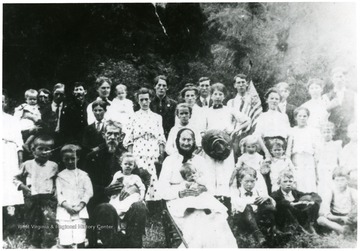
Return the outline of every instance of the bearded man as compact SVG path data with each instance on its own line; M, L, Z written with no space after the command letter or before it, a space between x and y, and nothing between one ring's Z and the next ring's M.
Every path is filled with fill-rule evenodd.
M89 216L89 225L98 226L105 226L101 232L100 229L95 227L89 237L89 243L90 247L96 247L98 237L102 242L104 247L142 248L142 237L145 232L145 226L147 214L147 209L145 203L141 201L134 203L126 213L123 219L126 225L126 229L124 238L116 238L117 232L118 221L116 217L116 210L108 203L109 199L105 188L109 186L116 172L122 170L120 163L120 156L126 151L122 145L122 141L124 136L122 132L122 127L120 123L112 120L106 120L104 127L104 131L103 135L106 142L106 146L87 155L84 168L83 169L88 173L93 185L94 194L87 205ZM131 188L122 190L120 194L120 198L124 199L131 194L139 191L133 191L138 187L132 186Z

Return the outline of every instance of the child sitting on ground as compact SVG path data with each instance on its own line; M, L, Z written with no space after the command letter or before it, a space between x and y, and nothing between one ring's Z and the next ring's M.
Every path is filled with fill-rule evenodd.
M25 98L26 102L22 104L15 108L14 117L19 119L20 121L20 127L22 131L34 129L35 123L36 122L41 119L41 115L37 103L37 99L38 93L35 89L30 89L25 92Z
M268 220L269 226L266 226L268 229L269 227L273 235L281 233L276 229L275 222L275 217L274 215L276 202L268 195L267 190L262 190L258 189L257 171L251 167L246 167L238 170L236 177L237 183L237 189L233 190L231 198L232 207L232 211L234 215L234 220L239 229L246 225L246 230L251 234L252 234L256 242L261 245L266 241L260 227L266 227L264 222Z
M135 174L131 174L136 167L136 163L134 155L130 153L124 153L120 159L120 164L123 171L116 172L111 183L105 190L110 195L110 199L109 203L115 208L121 220L124 218L125 214L130 208L133 203L143 200L145 196L145 186L139 176ZM127 197L124 198L125 193L127 192L129 188L134 188L138 188L131 191L138 191L132 193ZM126 226L120 222L120 228L124 233Z
M23 191L25 196L26 217L29 226L40 226L38 227L30 227L29 230L30 231L29 236L31 248L49 248L56 244L56 239L57 235L55 217L55 210L57 202L55 195L55 178L58 172L58 166L55 162L49 161L51 150L54 144L54 139L47 135L39 135L34 140L32 148L34 159L26 161L20 166L20 173L16 175L14 181L18 188L18 189Z
M69 144L62 147L60 151L61 158L66 169L60 172L56 180L56 187L58 203L56 218L58 220L59 230L59 244L64 248L72 248L74 244L78 248L85 248L86 230L86 221L89 217L86 207L89 200L93 195L93 189L91 181L87 173L79 169L77 165L81 148L76 145Z
M290 170L283 170L278 177L278 183L280 188L272 193L271 196L276 202L276 216L277 226L279 226L281 230L290 230L302 232L308 234L317 234L313 226L315 221L318 217L319 207L320 209L321 198L315 193L304 193L295 189L294 186L294 173Z
M340 140L333 141L333 137L335 133L335 125L331 122L326 122L321 125L321 133L322 137L321 141L316 144L316 155L315 155L317 163L318 181L317 186L319 195L322 197L329 192L329 186L332 182L332 175L334 170L339 164L340 156L342 149L342 141Z
M126 98L127 96L127 88L124 84L119 84L115 87L116 91L116 96L109 107L105 117L107 119L115 120L120 122L123 124L123 128L127 128L127 125L130 119L134 112L134 106L132 101Z
M324 196L320 211L320 216L317 220L318 224L327 228L335 231L340 234L344 234L349 233L357 229L357 191L354 189L348 186L349 177L344 168L339 167L334 170L333 175L333 187L329 189L330 191Z

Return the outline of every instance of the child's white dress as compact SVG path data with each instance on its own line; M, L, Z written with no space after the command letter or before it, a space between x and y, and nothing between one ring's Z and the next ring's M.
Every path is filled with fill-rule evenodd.
M35 123L36 121L41 119L41 113L40 113L38 105L30 105L26 103L24 103L15 108L14 113L14 117L20 120L20 127L22 131L25 130L29 130L34 128L35 127ZM30 113L33 118L33 119L28 118L24 117L24 113L26 112Z
M339 166L340 156L342 148L342 143L339 139L338 141L334 141L324 142L324 141L318 144L316 150L317 167L318 175L318 192L321 197L326 194L330 184L332 183L332 174L334 169Z
M70 215L65 208L60 205L65 201L72 206L76 206L81 202L88 203L89 199L93 196L93 189L91 181L87 173L79 169L70 170L66 169L59 173L56 182L56 186L58 202L56 217L59 227L59 241L61 245L69 245L83 243L86 237L86 221L89 217L86 206L77 214Z
M227 214L227 208L214 197L207 192L203 192L198 196L190 196L182 198L175 199L172 203L173 208L174 206L173 214L178 217L182 217L186 215L186 209L196 209L201 210L208 209L212 213L218 213ZM184 190L188 187L185 185L190 183L185 181L180 185L180 190ZM194 183L188 188L193 189L197 189L199 184Z
M24 204L24 200L22 191L17 189L13 182L14 176L18 174L19 170L18 151L23 151L22 147L23 143L20 126L19 125L18 120L11 115L3 112L2 123L2 151L3 155L1 159L2 167L2 187L4 192L2 194L2 206L7 206L11 205Z
M278 180L279 175L281 171L286 170L290 170L294 171L295 169L293 164L290 159L289 159L284 156L280 157L282 158L272 158L270 165L270 173L271 187L271 191L273 192L279 189ZM295 179L296 181L296 176Z
M256 152L253 154L245 153L240 156L237 161L236 167L239 168L241 167L241 163L243 163L247 166L254 168L256 170L258 179L257 184L258 182L258 187L259 187L266 190L266 183L264 178L260 171L261 165L262 165L264 160L262 156L258 153Z
M109 203L115 208L120 218L123 218L125 214L129 209L133 203L137 202L143 199L145 194L145 187L140 178L138 175L130 174L132 175L123 175L120 170L119 172L115 173L113 180L111 184L115 183L119 178L123 177L123 182L124 188L126 188L132 186L136 186L140 189L140 193L135 193L130 195L123 200L120 200L120 193L111 196Z
M131 100L127 99L121 100L117 98L114 98L107 110L105 118L108 120L111 119L119 122L123 125L123 129L125 130L130 120L132 115L134 114L133 103Z
M291 135L293 138L292 154L291 158L293 163L296 168L296 174L297 190L307 193L308 192L317 192L317 180L316 167L314 155L315 153L316 139L319 139L318 133L316 130L307 126L303 128L296 127L291 129Z

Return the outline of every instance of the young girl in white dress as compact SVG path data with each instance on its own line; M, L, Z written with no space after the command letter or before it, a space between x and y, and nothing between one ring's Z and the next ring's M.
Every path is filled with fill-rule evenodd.
M259 149L260 149L258 139L259 138L253 135L249 135L240 141L240 146L242 154L243 153L238 159L236 165L236 169L240 169L241 167L246 166L251 167L256 170L257 173L260 174L258 179L257 181L258 185L257 183L258 188L264 189L266 191L267 188L266 183L264 178L261 174L262 166L264 164L264 160L263 156L258 153ZM236 173L235 171L232 176L230 181L230 185L232 185L233 179L235 178L234 173Z
M280 174L283 170L289 170L294 171L295 169L293 163L285 154L286 145L285 147L285 141L281 139L271 139L269 142L271 155L272 155L270 162L265 164L263 168L263 173L270 172L270 176L271 188L270 190L273 192L279 189L278 179ZM266 164L268 165L268 170L266 170Z
M109 186L113 185L116 183L122 184L126 188L131 186L135 186L139 189L139 193L135 193L131 194L127 197L121 201L120 193L115 194L111 196L109 202L116 210L121 220L124 218L125 214L129 209L133 203L143 200L145 196L145 186L138 175L132 174L132 172L136 166L135 163L135 158L133 154L129 153L124 153L120 159L122 170L115 173L112 181Z
M315 149L316 141L319 137L317 131L307 125L308 118L310 113L308 109L304 107L300 107L294 110L295 119L298 125L291 129L289 142L291 151L291 158L296 168L297 184L297 190L305 192L317 192L317 181L318 177L316 169L315 158Z
M339 166L341 150L342 150L342 141L338 140L333 142L333 137L335 133L335 125L331 122L327 122L322 124L321 132L322 138L320 142L316 146L316 154L318 177L318 194L322 197L328 193L329 186L332 182L332 175L335 168Z
M114 98L110 106L108 107L106 115L106 119L108 119L118 121L122 124L124 129L126 128L129 121L134 112L133 103L132 101L126 98L127 94L127 88L126 86L122 84L118 84L116 87L116 93L117 97Z
M195 210L204 210L205 214L215 213L219 213L226 214L228 209L214 197L207 192L204 192L197 196L190 196L178 199L173 205L176 210L174 210L175 215L181 217L190 212L192 212ZM199 175L196 170L192 165L193 164L186 162L188 163L184 163L180 169L180 173L184 181L180 185L180 189L199 189L200 186L204 186L203 181L199 181Z

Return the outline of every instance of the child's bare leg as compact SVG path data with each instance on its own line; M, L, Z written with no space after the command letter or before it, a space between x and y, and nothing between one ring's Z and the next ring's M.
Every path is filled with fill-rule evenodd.
M345 229L344 226L341 225L335 222L330 220L323 216L320 216L317 220L318 224L322 226L326 227L339 233L343 233Z

